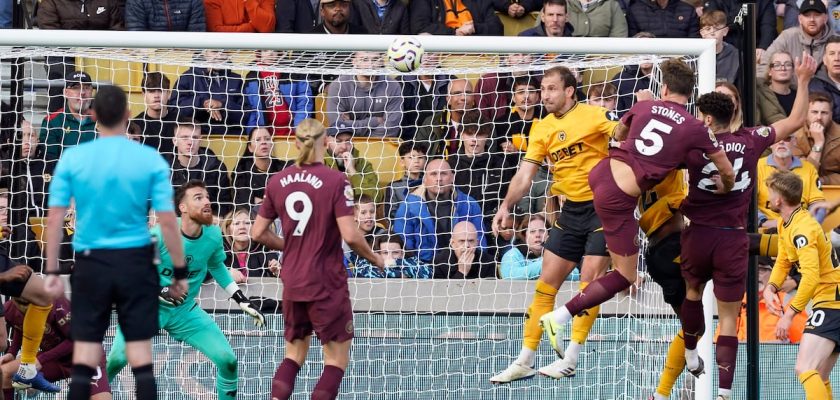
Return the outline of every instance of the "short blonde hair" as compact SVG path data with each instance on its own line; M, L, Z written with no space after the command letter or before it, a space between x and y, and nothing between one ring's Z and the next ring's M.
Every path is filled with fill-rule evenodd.
M801 178L794 173L789 171L779 171L774 173L768 178L766 179L765 183L769 189L779 194L785 203L789 206L793 206L800 205L802 200L803 184Z

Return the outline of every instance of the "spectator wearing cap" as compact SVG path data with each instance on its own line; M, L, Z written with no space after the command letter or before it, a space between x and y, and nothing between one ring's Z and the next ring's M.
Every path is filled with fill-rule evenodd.
M353 21L351 15L351 0L320 0L319 12L322 22L313 29L311 33L320 34L366 34L368 33L364 26L356 25Z
M615 0L567 0L567 19L574 28L573 36L580 37L628 37L628 28L624 12Z
M365 30L370 34L409 34L410 32L408 9L404 3L400 0L352 0L351 14L351 20L357 25L364 26Z
M294 79L289 73L256 70L249 72L246 77L244 92L249 115L247 121L247 130L256 127L266 127L274 136L288 136L292 134L294 128L303 120L310 117L315 107L310 85L303 79ZM276 63L280 56L280 52L273 50L256 50L256 66L265 68Z
M59 160L63 149L93 140L96 136L96 124L91 115L91 108L94 92L90 76L86 72L75 71L66 79L63 94L64 107L48 115L41 124L40 141L45 147L45 161Z
M826 42L832 35L832 31L828 23L827 9L822 0L804 0L799 8L799 25L783 30L767 49L759 61L756 71L758 78L766 76L771 54L779 52L785 52L796 58L800 57L804 50L818 60L823 59Z
M462 221L455 224L450 235L449 246L437 252L434 259L434 279L462 279L495 278L497 269L494 257L480 246L479 233L475 225L468 221Z
M411 22L411 33L416 34L425 33L435 35L446 35L467 36L472 35L495 36L502 36L504 30L500 19L495 13L492 2L484 0L414 0L409 3Z
M275 32L279 33L311 33L320 22L319 5L319 0L276 0L275 14L276 24Z
M329 124L329 130L335 131L339 130L351 132L354 137L397 137L400 133L400 124L402 120L402 89L399 83L391 77L379 75L343 75L329 85L327 92L327 117ZM353 55L353 68L363 70L377 69L383 67L383 60L381 54L376 52L359 51Z
M573 35L574 28L568 21L567 4L566 0L545 0L540 13L540 23L534 27L520 32L518 36L541 37L569 37Z
M171 94L171 84L167 76L160 72L150 72L144 75L141 88L143 94L144 108L143 112L134 117L133 122L137 124L142 134L141 142L154 148L164 155L173 155L174 149L172 141L177 120L177 114L167 104Z
M757 26L756 45L756 60L760 59L766 50L777 36L777 24L775 8L776 0L756 0L757 10L756 22ZM739 24L733 24L741 10L743 4L749 2L745 0L705 0L703 7L704 13L717 10L722 11L725 15L725 20L729 28L724 40L729 44L737 48L742 44L743 32Z
M262 33L275 32L275 0L204 0L206 14L207 30L211 32L237 32Z
M171 98L169 104L177 113L178 119L189 118L201 125L202 131L222 135L241 135L247 118L244 107L243 88L244 83L240 75L230 70L214 66L206 67L199 67L195 66L188 69L181 75L176 83L175 93ZM207 63L218 65L228 63L227 54L217 50L204 50L202 56Z
M724 37L728 34L729 30L725 13L718 10L706 11L700 18L700 33L702 38L709 39L714 39L716 43L716 80L734 83L737 77L740 64L740 55L738 49L724 41Z
M355 197L367 196L377 202L381 201L384 191L380 189L378 178L373 165L361 156L358 150L354 147L352 142L353 134L351 130L329 130L327 152L324 163L328 167L345 173L352 186Z
M681 0L641 0L631 2L627 10L628 34L634 35L640 32L649 32L659 38L700 38L698 17L694 7Z
M422 262L430 263L437 259L436 254L447 249L455 225L465 221L470 222L477 233L478 245L483 248L487 247L482 214L479 204L472 198L454 187L454 174L448 163L442 159L433 159L426 164L422 184L406 196L405 201L400 204L392 223L393 232L402 236L406 250L416 251L419 258ZM450 260L447 255L443 260Z
M126 0L125 5L125 21L126 29L132 31L185 31L202 32L207 30L204 1L200 0Z

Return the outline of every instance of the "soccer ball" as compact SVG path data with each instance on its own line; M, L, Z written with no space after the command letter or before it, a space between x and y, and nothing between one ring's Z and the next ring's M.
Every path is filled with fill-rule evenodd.
M416 38L410 37L399 37L392 42L387 52L387 59L390 66L399 72L408 73L420 68L424 53L424 49L421 43Z

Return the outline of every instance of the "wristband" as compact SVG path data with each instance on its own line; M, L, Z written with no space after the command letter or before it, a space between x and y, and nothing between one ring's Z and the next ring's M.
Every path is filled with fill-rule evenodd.
M250 303L250 301L249 301L241 290L237 290L231 297L231 299L238 303L244 303L242 302Z
M182 280L187 278L188 274L187 268L183 266L181 267L175 267L173 270L173 279L178 280Z

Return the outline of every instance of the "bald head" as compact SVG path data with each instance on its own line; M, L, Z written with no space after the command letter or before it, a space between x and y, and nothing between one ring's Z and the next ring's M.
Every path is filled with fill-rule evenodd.
M454 175L450 166L444 159L434 159L427 163L423 180L424 187L427 193L429 198L436 198L440 196L448 197L452 192L452 187L454 179Z
M458 223L453 227L451 235L450 246L456 255L458 257L471 251L475 251L478 245L478 232L475 226L470 221L463 221Z

